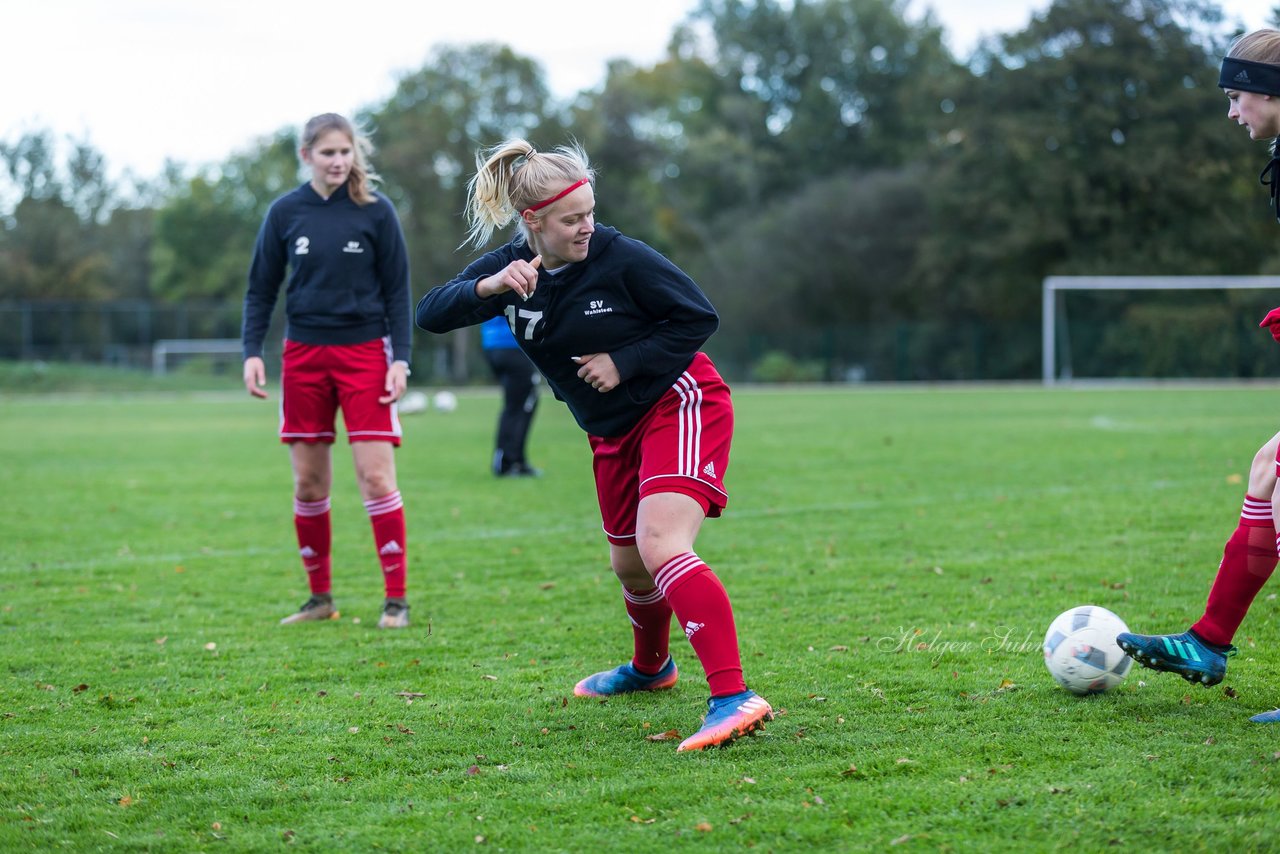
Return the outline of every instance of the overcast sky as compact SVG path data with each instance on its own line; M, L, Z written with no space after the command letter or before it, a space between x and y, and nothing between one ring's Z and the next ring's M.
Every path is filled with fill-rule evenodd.
M619 0L590 4L489 0L477 3L325 0L222 0L218 3L169 0L13 0L4 5L5 46L0 52L0 140L11 142L25 131L45 129L87 140L105 154L113 174L128 169L145 178L158 174L166 158L190 165L218 162L280 128L325 111L351 113L389 97L400 74L422 67L433 45L497 41L542 64L554 94L563 98L603 82L607 59L625 57L642 66L658 61L676 24L696 5L696 0ZM1049 0L910 0L908 16L914 20L933 7L954 52L967 54L980 35L1018 30ZM1265 24L1273 0L1226 0L1222 8L1251 28Z

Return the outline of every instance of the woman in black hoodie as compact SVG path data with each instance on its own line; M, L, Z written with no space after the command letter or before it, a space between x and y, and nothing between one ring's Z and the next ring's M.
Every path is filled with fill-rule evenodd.
M470 243L485 246L496 229L515 221L518 232L511 242L478 258L451 281L432 290L417 305L416 321L420 327L437 334L505 315L518 343L589 436L603 528L633 630L634 652L631 662L584 678L574 688L579 697L671 688L679 676L667 646L673 611L705 670L711 696L703 728L680 744L678 750L702 750L753 732L773 717L770 705L744 684L731 604L720 581L693 550L703 518L719 516L729 497L723 484L732 436L733 412L729 389L700 347L718 327L718 316L704 294L687 275L654 249L595 222L594 175L584 151L575 144L540 153L524 139L511 139L478 156L478 171L469 184Z

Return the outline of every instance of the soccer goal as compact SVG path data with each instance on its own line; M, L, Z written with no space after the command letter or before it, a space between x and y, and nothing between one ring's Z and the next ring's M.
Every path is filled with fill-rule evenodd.
M1070 343L1063 294L1069 291L1160 291L1268 289L1275 291L1280 300L1280 276L1051 276L1044 279L1042 291L1042 377L1044 386L1074 380Z
M159 339L154 342L152 348L152 366L153 374L160 375L167 373L172 357L200 355L225 356L229 355L238 357L242 351L242 343L240 339Z

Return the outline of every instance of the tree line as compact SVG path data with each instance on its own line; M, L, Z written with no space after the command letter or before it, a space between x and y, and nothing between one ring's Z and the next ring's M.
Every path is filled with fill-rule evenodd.
M416 295L449 278L468 261L460 216L476 148L519 134L546 148L573 137L584 145L598 171L598 220L653 244L691 273L721 310L720 356L745 371L778 360L814 365L812 378L836 378L854 366L870 379L1029 378L1039 375L1040 282L1049 274L1260 274L1274 268L1278 235L1256 176L1268 152L1225 121L1227 102L1216 85L1218 60L1235 32L1210 0L1058 0L1020 31L986 39L966 58L952 56L934 19L908 20L904 0L705 0L673 31L665 58L648 68L615 60L601 83L561 103L551 97L540 65L500 44L445 45L400 79L390 96L353 117L372 132L382 189L396 204L406 233ZM300 182L294 129L286 127L220 163L190 168L175 163L149 184L113 185L101 154L83 140L64 148L50 131L33 131L0 146L8 193L0 193L0 301L148 299L162 304L211 303L237 312L256 231L270 200ZM1073 322L1104 329L1088 343L1090 353L1141 366L1133 336L1141 328L1193 350L1248 334L1254 295L1183 295L1151 303L1116 294L1073 307ZM1245 347L1228 369L1232 373L1260 372L1259 356ZM455 357L473 345L455 332Z

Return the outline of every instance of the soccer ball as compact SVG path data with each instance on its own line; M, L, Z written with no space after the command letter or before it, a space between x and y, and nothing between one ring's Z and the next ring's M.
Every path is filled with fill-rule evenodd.
M436 409L441 412L452 412L456 410L458 403L456 395L449 391L443 390L436 393L433 398L433 403Z
M1046 667L1057 682L1069 692L1081 695L1102 693L1121 683L1127 675L1133 661L1116 644L1116 635L1128 631L1126 624L1115 614L1101 606L1083 605L1065 611L1053 620L1046 634L1043 648Z
M428 409L428 399L425 393L420 391L408 391L403 395L398 403L397 408L398 413L404 415L420 413Z

